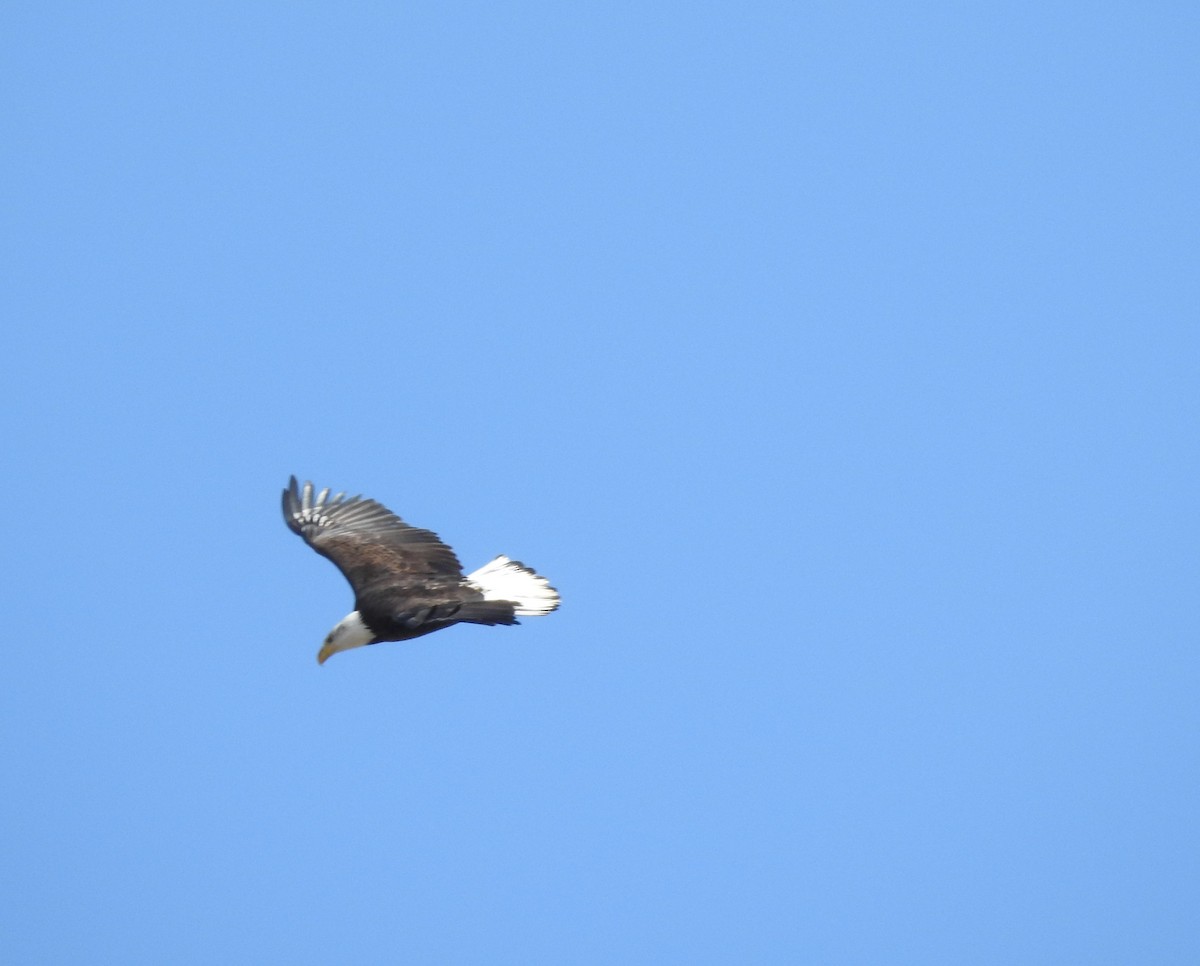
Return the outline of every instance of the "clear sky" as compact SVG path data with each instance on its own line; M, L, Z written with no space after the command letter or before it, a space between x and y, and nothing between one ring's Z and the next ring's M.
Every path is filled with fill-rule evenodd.
M499 963L1192 964L1200 961L1200 642L1197 491L1200 18L1195 3L11 3L2 10L3 405L5 670L0 680L0 933L7 963ZM502 551L536 566L563 592L562 610L515 628L463 628L314 661L322 638L353 604L341 575L284 528L278 495L290 474L372 497L445 538L471 570Z

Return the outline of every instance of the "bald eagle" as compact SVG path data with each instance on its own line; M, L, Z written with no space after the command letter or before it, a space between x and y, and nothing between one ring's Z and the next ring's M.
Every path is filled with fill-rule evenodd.
M355 609L331 630L317 656L320 665L337 652L380 642L409 640L461 622L489 625L518 623L517 616L547 615L559 606L559 595L546 579L522 564L501 555L465 577L455 553L431 531L412 527L376 501L339 493L331 497L328 487L315 495L311 481L300 488L294 475L282 497L284 518L289 528L339 568L355 592Z

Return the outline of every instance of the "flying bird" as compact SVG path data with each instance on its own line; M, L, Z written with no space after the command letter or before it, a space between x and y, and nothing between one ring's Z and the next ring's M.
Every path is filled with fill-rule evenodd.
M311 481L300 487L293 475L282 497L284 518L289 528L339 568L355 592L355 608L330 631L316 657L321 665L335 653L379 642L408 640L460 623L491 625L518 623L517 616L544 616L559 607L559 593L533 570L502 555L465 577L455 553L433 532L411 526L374 500L330 494L328 487L315 495Z

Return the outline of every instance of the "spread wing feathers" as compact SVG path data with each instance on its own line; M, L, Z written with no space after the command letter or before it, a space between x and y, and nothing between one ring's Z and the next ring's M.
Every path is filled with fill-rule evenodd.
M462 577L462 568L453 551L432 532L411 526L376 501L359 497L346 498L344 492L331 496L328 487L314 495L314 486L307 481L301 490L294 475L283 493L283 513L289 528L300 536L316 551L334 562L359 596L372 584L382 580L394 584L398 578L411 577L417 584L430 577Z

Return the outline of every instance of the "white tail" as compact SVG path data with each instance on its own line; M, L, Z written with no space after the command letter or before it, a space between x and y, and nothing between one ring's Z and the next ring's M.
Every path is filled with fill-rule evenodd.
M520 563L501 555L466 577L466 581L482 592L485 600L513 602L515 614L519 616L540 616L554 611L559 605L559 594L549 583L547 579Z

